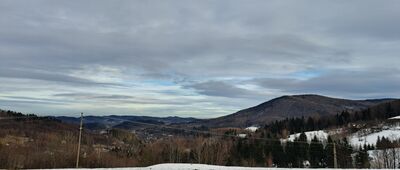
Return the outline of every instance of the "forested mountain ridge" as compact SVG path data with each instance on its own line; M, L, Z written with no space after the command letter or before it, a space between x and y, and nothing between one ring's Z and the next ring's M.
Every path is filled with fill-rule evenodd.
M84 121L85 127L89 129L95 130L99 130L116 127L133 130L134 129L142 127L147 127L146 124L162 125L183 124L194 122L201 121L200 119L192 118L186 118L173 116L167 117L162 117L140 116L125 116L111 115L109 116L85 116ZM79 124L81 118L77 117L59 116L54 118L62 121L66 123Z
M285 96L279 97L250 108L244 109L232 114L216 118L206 119L187 118L175 117L160 117L138 116L118 116L114 115L106 116L85 116L84 124L90 129L105 129L113 127L118 127L132 130L145 127L145 123L159 125L170 125L174 124L179 125L191 125L204 126L213 128L218 127L247 127L253 125L263 125L276 120L281 120L287 118L315 116L319 117L329 115L333 115L344 111L351 112L363 110L369 107L395 100L396 99L381 99L359 100L354 100L340 99L316 95L294 95L292 96ZM55 117L64 122L78 124L79 122L79 118L65 116Z
M343 111L353 112L362 110L372 106L387 102L393 101L395 99L381 99L359 100L340 99L317 95L294 95L292 96L284 96L276 98L253 107L238 111L236 113L221 117L207 120L205 125L212 127L244 127L256 124L261 125L277 120L281 120L287 118L298 117L334 115Z
M306 164L316 168L333 167L333 143L337 146L336 151L340 156L338 160L338 166L342 168L367 168L380 166L379 162L371 165L368 156L374 155L375 149L386 149L400 146L400 140L389 140L383 137L378 139L375 145L352 146L348 139L349 136L375 124L390 121L396 123L400 121L387 118L400 115L400 100L385 101L387 102L378 102L370 107L361 110L350 112L346 110L337 113L320 116L298 117L287 118L263 124L257 131L253 132L238 128L211 128L196 130L183 126L176 126L172 124L159 123L150 130L168 134L163 136L159 136L148 140L141 137L138 131L125 130L110 128L104 132L92 131L84 128L84 137L82 143L82 167L91 167L146 166L161 163L171 162L182 163L200 163L217 165L252 166L307 167ZM49 117L41 117L9 111L0 111L1 118L14 118L0 120L0 162L5 162L0 168L60 168L73 167L76 156L78 125L64 123ZM307 137L304 132L316 130L336 132L328 135L325 141L315 137ZM301 133L295 139L284 142L282 140L295 133ZM145 135L152 136L153 132L142 129ZM379 161L380 153L373 159ZM172 131L165 126L173 127Z
M52 117L43 117L32 114L24 114L19 112L0 110L0 169L22 169L31 168L35 169L50 168L71 168L75 165L78 143L79 125L64 123ZM129 159L132 155L127 154L135 151L143 145L135 135L127 131L115 129L108 130L106 134L100 134L84 129L82 137L81 148L82 159L80 165L84 167L115 167L135 165L135 161Z
M354 131L372 126L376 124L396 121L400 118L392 119L395 117L400 115L400 100L392 100L394 101L387 102L372 106L362 110L356 111L351 113L347 111L343 111L334 115L329 115L314 117L298 117L286 118L282 120L272 122L265 125L264 128L267 132L276 135L279 137L285 137L287 134L302 133L300 132L311 131L333 129L343 127L351 127L351 131ZM286 134L282 134L283 131Z

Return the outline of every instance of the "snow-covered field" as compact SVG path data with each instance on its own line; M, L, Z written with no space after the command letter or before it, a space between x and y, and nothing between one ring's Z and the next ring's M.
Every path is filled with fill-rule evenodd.
M386 166L392 167L400 165L399 152L400 154L400 148L389 148L391 149L379 150L372 150L368 151L369 156L370 158L370 162L371 168L377 168L384 167L385 165L385 158L387 162Z
M400 139L400 126L393 126L391 127L385 127L378 129L370 130L372 129L365 129L356 133L349 135L348 138L349 143L353 146L360 146L364 145L364 143L372 145L376 145L376 144L378 137L382 138L383 137L388 138L391 140L395 140ZM305 132L305 133L309 142L310 141L314 138L315 135L321 141L326 142L328 137L328 136L331 132L326 131L322 130L317 130L319 131L311 131ZM287 139L283 139L282 141L294 141L294 139L299 137L300 133L290 135Z
M319 131L311 131L305 132L306 136L307 136L307 140L310 142L314 137L315 136L321 141L325 142L326 140L327 142L328 134L326 131L322 130L317 130ZM297 134L288 135L290 136L286 139L281 140L283 141L293 141L300 136L300 133L295 133Z
M378 125L373 127L360 130L358 132L348 135L347 138L350 144L355 147L361 146L365 144L376 145L378 137L383 138L381 137L389 138L389 140L396 140L400 139L400 122L394 123L384 124ZM309 131L305 133L309 142L316 136L321 142L326 142L329 135L340 134L344 130L340 128L338 129L325 130ZM287 139L280 140L283 142L289 141L293 141L300 136L300 133L290 135ZM390 118L390 120L400 119L400 115L396 117Z
M400 119L400 116L394 116L396 117L388 118L392 120L396 119Z
M112 168L114 169L129 170L127 169L138 170L276 170L295 169L301 169L299 168L265 168L245 167L238 167L218 166L214 165L194 164L186 164L178 163L176 164L169 163L165 164L160 164L147 167L137 168ZM330 170L326 168L322 169L319 170ZM350 170L352 169L348 169L346 170ZM317 170L319 169L314 169Z
M244 129L251 132L255 132L260 128L256 126L251 126Z
M377 132L375 132L365 135L361 135L358 133L355 134L349 137L349 142L354 146L364 145L364 143L372 145L375 145L377 141L378 137L383 137L388 138L391 140L393 140L400 139L400 131L399 127L395 127L388 129Z
M361 130L347 137L351 145L356 146L363 145L365 144L376 145L376 144L378 137L383 138L381 137L389 138L389 140L396 140L400 139L400 124L398 123L393 123L389 124L385 124L379 125L374 127ZM392 119L399 119L399 117L392 117L394 118L389 118Z

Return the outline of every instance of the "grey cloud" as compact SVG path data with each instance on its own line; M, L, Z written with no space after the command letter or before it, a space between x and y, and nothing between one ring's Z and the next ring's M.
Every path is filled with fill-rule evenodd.
M18 79L27 84L18 84L17 90L9 91L12 81L6 81L7 85L0 85L0 91L10 93L20 90L25 92L34 91L43 91L60 94L60 89L67 91L87 91L88 94L55 95L51 98L70 98L91 99L85 101L94 105L98 102L128 103L133 102L146 104L153 103L187 106L198 109L195 102L177 102L154 98L140 98L128 95L120 95L122 90L129 91L147 80L156 80L172 82L183 89L164 91L149 88L152 92L177 97L185 95L182 91L193 89L206 96L208 101L217 96L229 98L214 103L212 107L241 109L254 101L263 98L262 92L255 92L237 87L235 83L245 79L255 79L255 83L274 90L270 96L277 96L283 93L320 93L338 95L344 97L385 96L398 94L398 75L393 73L400 63L398 56L400 52L400 23L396 22L400 13L398 1L381 2L372 0L354 1L316 1L301 0L294 2L279 0L268 1L250 0L247 4L237 0L227 1L210 1L206 0L192 1L178 0L168 1L83 1L22 1L4 0L0 5L0 79ZM101 78L116 78L111 76L86 78L72 73L93 66L103 66L121 69L117 84L100 82ZM308 80L290 79L288 75L306 70L327 70L329 73ZM104 90L119 91L118 95L101 94ZM234 98L242 100L233 104L226 104ZM38 88L44 84L51 84L50 89ZM214 81L228 79L234 81ZM247 103L242 106L236 103Z
M72 97L85 98L102 99L129 99L133 98L132 96L124 95L104 95L100 94L86 93L62 93L58 94L54 94L53 96L58 97Z
M120 16L119 12L108 11L102 5L111 5L103 1L97 6L89 8L84 4L76 9L75 3L65 3L65 7L50 3L41 8L49 6L55 9L46 9L44 10L55 15L44 14L39 11L34 12L35 16L26 16L26 12L19 9L14 12L10 11L4 15L19 16L17 22L8 20L2 22L7 27L0 31L5 38L1 43L12 47L7 49L8 53L19 60L8 58L15 65L29 65L33 67L43 65L43 69L50 71L54 69L74 69L77 65L96 64L123 66L141 69L154 75L170 71L191 76L205 75L209 76L242 75L249 76L258 71L261 66L267 72L276 69L284 70L285 62L295 61L292 67L301 67L320 64L335 58L347 59L348 51L327 46L318 42L307 40L303 35L287 32L276 35L276 30L268 27L255 29L249 32L243 22L252 17L262 16L262 13L254 13L248 10L250 16L244 18L240 17L236 20L232 17L226 18L225 14L218 11L223 4L217 3L184 3L173 8L164 7L161 3L152 7L166 12L164 16L147 12L149 19L137 14L136 10L144 13L144 10L137 10L138 6L149 8L147 3L128 4L120 9L128 15L135 16L136 20L116 20L111 17ZM235 2L229 6L233 9L227 12L234 16L239 16L240 10ZM90 14L90 12L102 14L103 10L108 14L101 18ZM101 31L109 27L108 22L115 23L111 30L115 29L117 31ZM209 9L210 16L200 13L193 13ZM238 31L226 31L231 26ZM226 23L223 19L231 19L231 23ZM94 21L90 23L84 22L85 19ZM261 6L269 6L265 3L260 3ZM179 12L188 12L187 16ZM224 69L219 63L224 62ZM314 63L309 62L311 59ZM28 8L24 10L32 10Z
M17 69L8 68L8 69L4 68L0 68L0 77L5 78L27 79L30 79L48 81L66 83L78 84L83 85L113 85L117 86L119 84L111 83L107 83L97 82L86 79L76 77L67 75L66 74L54 73L33 70Z
M181 101L163 100L155 98L145 97L138 97L126 95L121 95L113 94L109 95L98 93L58 93L60 94L55 94L52 96L67 99L74 99L86 101L93 100L95 101L91 101L95 103L97 102L113 102L129 104L129 103L142 104L149 104L170 105L189 105L191 101Z
M232 98L254 98L258 97L259 94L255 92L241 88L239 88L233 85L220 81L207 81L209 82L204 82L193 84L187 85L184 87L194 89L199 93L204 95L213 96L225 97Z
M395 70L376 70L372 69L367 71L354 71L350 72L346 71L338 71L338 70L313 78L305 80L295 79L285 79L263 78L254 80L256 83L266 88L273 89L278 89L283 91L286 93L318 93L328 95L344 97L365 98L369 97L373 98L388 97L399 97L400 91L398 87L400 86L400 74Z
M4 104L4 105L8 104L11 106L18 103L29 104L33 104L50 105L63 105L67 103L65 101L50 99L39 98L23 97L16 97L10 96L3 99L0 98L0 103Z
M129 99L133 98L132 96L122 95L105 95L101 96L97 96L96 98L103 99Z
M397 22L395 22L400 14L399 8L400 4L394 0L386 2L392 5L382 4L381 2L372 0L370 1L364 1L358 4L356 9L344 3L339 3L331 5L327 12L340 11L335 15L330 15L325 17L326 21L321 21L328 26L326 30L332 34L335 34L344 38L356 37L365 39L369 38L376 41L398 41L400 38L399 29L400 31L400 24Z

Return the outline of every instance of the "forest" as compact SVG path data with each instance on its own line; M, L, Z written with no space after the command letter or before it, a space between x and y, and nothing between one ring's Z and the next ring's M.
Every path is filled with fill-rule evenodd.
M393 116L399 116L392 113L399 111L399 105L397 101L385 105L352 113L345 111L332 116L320 117L311 117L289 118L267 124L254 133L249 134L245 138L236 136L239 132L234 129L226 128L223 133L211 133L212 129L204 133L196 133L196 131L176 131L174 135L150 141L146 141L139 138L133 133L120 129L110 129L103 133L96 133L84 129L82 144L82 151L80 155L80 167L94 168L99 167L128 167L147 166L162 163L196 163L231 166L268 167L306 167L317 168L334 167L334 152L336 152L337 164L338 168L371 168L368 151L376 149L382 150L400 147L400 141L391 141L384 137L378 139L376 146L366 145L353 148L344 136L329 136L327 141L321 141L316 137L308 139L304 132L315 130L343 127L352 129L354 124L365 124L372 121L381 121ZM71 168L75 166L78 134L78 126L70 124L66 124L48 117L41 117L9 111L1 111L0 116L16 119L0 119L0 168ZM399 154L397 149L392 152L376 153L382 157L382 167L397 167L393 161ZM293 141L281 141L292 133L302 133Z

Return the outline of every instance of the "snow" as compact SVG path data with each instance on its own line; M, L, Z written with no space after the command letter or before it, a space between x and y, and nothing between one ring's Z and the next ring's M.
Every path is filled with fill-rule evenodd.
M393 155L394 156L392 151L394 150L395 152L393 153L397 156L400 151L400 148L389 148L391 149L377 150L369 150L368 153L370 158L370 162L371 168L379 168L384 167L383 165L384 163L381 158L385 157L389 158L388 161L390 162L388 166L392 166L392 168L396 168L392 165L400 166L400 160L396 158L397 159L393 159ZM394 160L395 162L395 163L393 162ZM395 167L398 168L400 167Z
M246 138L247 136L247 134L237 134L238 137L242 138Z
M251 126L244 129L251 132L255 132L260 128L256 126Z
M211 165L199 164L195 164L175 163L168 163L164 164L160 164L147 167L126 168L109 168L108 169L121 170L130 170L128 169L137 170L280 170L299 169L299 170L302 168L271 168L251 167L243 167L223 166ZM316 170L329 170L328 168L324 168L322 169L313 169ZM345 169L348 170L353 170L351 169ZM73 169L72 169L70 170L75 170ZM339 170L337 169L336 169L334 170ZM108 168L103 168L106 169Z
M380 137L390 138L388 139L393 140L400 139L400 127L390 127L386 129L385 129L375 132L370 132L372 131L371 129L367 129L367 130L362 132L358 132L350 136L349 137L349 141L351 145L356 146L364 145L366 142L366 144L375 145L379 136Z
M400 119L400 116L396 116L394 117L388 119Z
M318 140L323 141L327 141L328 135L329 134L325 131L321 130L316 130L318 131L311 131L305 132L306 136L307 136L307 140L310 142L314 137L315 136L316 136ZM281 140L283 141L293 141L300 136L301 133L295 133L297 134L288 135L290 136L286 139Z
M259 168L241 167L235 167L219 166L213 165L195 164L158 164L160 165L156 165L148 167L147 169L145 168L143 169L159 170L173 170L171 169L178 170L220 170L263 170L272 169L270 168Z

